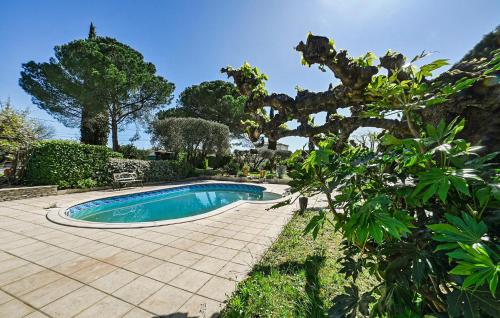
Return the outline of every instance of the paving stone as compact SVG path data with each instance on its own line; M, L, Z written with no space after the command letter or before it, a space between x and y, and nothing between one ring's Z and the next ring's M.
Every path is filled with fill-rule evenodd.
M24 295L20 296L20 298L35 307L40 308L45 305L75 290L83 286L82 284L74 280L64 277L56 281L38 289Z
M206 283L212 277L212 275L195 270L191 269L188 269L177 275L174 279L169 282L169 284L194 293Z
M69 261L74 260L81 256L73 252L69 251L63 251L59 253L45 258L37 261L35 263L42 266L51 268L61 264Z
M16 281L12 283L2 287L6 291L14 295L19 296L32 291L36 289L46 285L59 279L63 277L63 276L53 271L49 270L43 270L39 272L32 275Z
M162 245L156 243L144 241L142 243L135 246L133 246L129 248L128 249L138 253L144 254L148 254L155 250L159 249L158 248L162 247Z
M98 261L94 261L91 265L71 274L70 277L77 280L87 284L96 280L101 277L106 275L117 269L117 267Z
M187 251L183 251L169 259L169 261L178 264L189 267L191 266L203 258L203 255L192 253Z
M224 304L198 295L193 295L179 310L179 318L183 317L198 318L213 317L217 316L222 309Z
M116 270L90 283L90 285L94 287L107 293L111 293L122 287L138 277L138 275L126 270L122 269L116 269Z
M187 250L191 252L204 255L208 255L212 254L212 252L217 246L201 242L197 242L188 249Z
M162 282L167 283L187 269L187 267L180 265L168 262L164 262L164 263L155 268L144 275Z
M192 246L197 243L196 241L185 238L178 238L178 239L170 243L169 242L169 246L183 250L187 250Z
M247 242L245 241L237 240L233 239L229 239L225 241L221 246L228 248L239 250L241 250L246 246Z
M119 267L126 265L140 258L142 255L138 253L124 250L116 254L112 255L111 255L102 259L102 261L106 262Z
M252 265L256 263L258 256L256 255L254 255L248 252L241 251L236 255L235 255L231 261L235 263L237 263L245 265Z
M225 264L227 264L227 261L207 256L205 256L199 261L190 267L192 268L201 271L206 272L211 274L215 274L224 267Z
M158 315L165 316L170 315L177 312L177 311L192 295L192 294L183 290L167 285L164 286L164 287L141 303L140 307L152 312Z
M217 258L229 261L230 260L239 252L236 250L223 247L218 247L212 251L212 256L213 256Z
M245 278L252 267L248 265L239 264L237 263L229 262L216 274L219 276L225 277L225 278L237 281L239 282Z
M13 299L13 297L12 297L8 294L0 290L0 305L9 301Z
M94 264L95 264L96 260L90 258L85 256L80 256L76 258L63 263L53 267L53 270L66 275L70 275L75 272L79 271L85 268Z
M182 252L182 250L172 247L168 246L164 246L148 254L151 256L165 260L169 260L170 259L176 255Z
M5 317L12 318L23 317L28 314L34 311L34 309L28 306L22 302L16 299L13 299L1 305L0 306L0 317Z
M102 292L98 291L98 290L88 286L84 286L47 305L40 309L44 312L55 318L60 317L62 318L71 317L75 315L94 304L107 295Z
M48 318L50 317L44 314L39 311L35 311L31 313L26 316L23 317L25 318Z
M15 268L1 274L0 275L0 286L3 286L15 281L19 280L25 277L41 271L45 269L44 268L40 266L36 265L32 263L28 263L28 264Z
M201 289L197 291L199 295L222 302L226 300L226 298L232 294L236 287L236 282L224 278L216 277L212 277Z
M13 256L10 257L10 258L4 261L0 262L0 274L8 271L28 264L29 262L26 261L20 258Z
M122 317L126 313L130 311L133 307L133 306L116 298L109 296L107 296L82 312L75 317L80 318L93 318L98 317L115 318Z
M135 280L124 286L113 293L113 295L128 302L132 303L137 305L165 285L150 278L140 276Z
M142 274L146 273L160 265L164 263L163 261L152 257L144 256L130 263L123 266L123 268L127 269L135 273Z
M122 317L125 318L152 318L154 315L137 307L135 307ZM184 318L186 318L185 316Z

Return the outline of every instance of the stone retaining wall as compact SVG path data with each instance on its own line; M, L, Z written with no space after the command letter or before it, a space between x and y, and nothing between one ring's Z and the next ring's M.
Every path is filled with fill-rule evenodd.
M53 195L57 195L57 186L36 186L34 187L21 187L0 189L0 201L6 201L22 199L29 198L45 196Z

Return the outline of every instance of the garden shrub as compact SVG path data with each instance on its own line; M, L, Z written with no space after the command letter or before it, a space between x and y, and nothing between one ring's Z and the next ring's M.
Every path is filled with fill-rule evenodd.
M221 168L228 164L232 159L232 156L230 155L218 155L214 156L207 156L209 168L210 167L216 169Z
M57 185L61 188L88 187L101 186L109 183L108 161L112 158L121 157L121 154L112 151L108 148L104 146L89 145L71 141L52 140L50 141L41 141L33 144L27 164L25 182L34 185Z
M129 172L133 172L137 173L137 176L147 182L166 181L179 179L190 175L193 169L188 163L183 160L158 160L156 161L148 160L126 159L114 158L109 161L109 165L110 177L112 173Z
M123 155L124 158L130 159L134 159L147 160L150 152L150 150L144 149L140 149L135 146L132 144L126 144L128 145L124 145L120 146L119 152Z

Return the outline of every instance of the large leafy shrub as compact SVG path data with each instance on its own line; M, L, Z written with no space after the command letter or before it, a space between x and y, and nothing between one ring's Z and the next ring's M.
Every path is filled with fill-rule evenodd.
M29 118L29 111L20 111L15 109L11 106L9 100L4 104L0 101L0 162L2 162L6 159L11 160L15 157L15 153L21 148L25 148L36 141L43 139L50 138L53 132L51 127L47 126L35 119Z
M151 131L153 135L152 140L155 145L169 151L184 153L188 162L194 165L200 165L208 154L226 154L230 146L229 141L230 133L227 126L219 123L197 118L177 118L173 117L154 121L151 126Z
M110 173L129 172L133 172L137 173L138 177L147 182L165 181L174 180L188 176L192 172L192 167L183 160L142 160L130 159L112 158L109 162L109 169Z
M110 173L109 175L108 164L110 158L121 157L121 154L112 151L108 148L104 146L88 145L70 141L51 140L38 142L33 145L30 152L30 156L27 163L26 178L25 182L36 185L57 185L62 188L87 187L105 185L109 183Z
M293 190L307 196L321 193L326 197L328 208L320 211L306 227L305 232L317 236L323 227L331 225L344 236L343 249L345 258L341 263L341 272L353 280L353 286L345 288L345 293L335 297L329 313L330 317L352 317L369 314L380 317L498 317L500 313L498 282L500 271L499 217L500 203L500 175L497 163L498 153L482 154L482 149L458 137L466 122L457 118L448 124L442 121L436 126L423 123L418 114L419 109L435 106L453 94L474 84L477 79L459 80L453 85L444 86L437 95L430 92L422 74L436 69L445 63L439 60L419 68L411 68L411 78L401 80L395 74L377 76L365 92L373 97L372 110L381 117L395 109L402 109L396 113L405 116L412 138L396 137L397 132L384 132L372 148L343 144L338 148L338 138L324 138L317 149L305 155L298 151L290 159ZM367 271L381 282L372 289L361 293L357 285L357 278L362 271ZM493 63L493 70L499 70L498 56ZM333 222L326 217L333 214Z
M341 271L355 282L361 270L367 270L382 282L362 296L352 289L346 289L347 293L336 297L330 313L335 317L342 317L356 311L358 307L372 305L372 315L395 317L420 317L427 314L447 313L453 317L496 317L500 309L497 284L500 271L500 246L498 242L498 210L500 206L500 175L491 163L497 154L477 155L479 149L455 137L464 128L464 121L455 121L446 126L443 121L436 127L428 125L419 138L400 139L388 134L383 137L379 151L371 151L367 148L347 146L341 154L331 151L333 140L321 142L319 149L312 152L303 160L298 154L294 157L295 167L292 185L296 191L309 194L324 193L334 220L334 226L345 238L343 245L345 257ZM312 220L305 230L316 236L327 222L325 209Z
M122 154L124 158L129 159L134 159L147 160L150 153L150 150L144 149L140 149L135 146L132 144L126 144L128 145L124 145L120 146L120 148L118 152Z

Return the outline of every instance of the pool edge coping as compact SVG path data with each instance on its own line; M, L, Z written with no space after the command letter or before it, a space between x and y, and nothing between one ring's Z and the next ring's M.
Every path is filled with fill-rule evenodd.
M46 217L50 222L61 225L82 228L109 229L145 228L163 226L190 222L207 218L226 212L243 204L255 204L259 205L266 204L275 204L284 201L290 197L289 195L278 199L263 201L239 200L211 211L193 216L169 220L145 222L120 223L93 222L74 219L64 213L70 208L76 205L96 200L145 192L156 191L151 189L147 190L140 189L132 193L122 194L115 194L95 199L81 199L51 210L46 213ZM184 184L173 184L161 186L161 189L180 187L192 184L228 184L239 184L255 186L253 183L224 181L206 180L208 181L194 182L191 181ZM270 189L269 184L259 184L266 192L277 193Z

